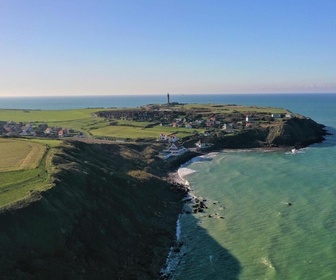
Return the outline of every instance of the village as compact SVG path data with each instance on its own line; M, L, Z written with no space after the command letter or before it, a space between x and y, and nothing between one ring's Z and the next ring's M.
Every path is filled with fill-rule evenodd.
M163 105L147 105L132 110L128 109L124 109L108 111L101 111L96 113L97 117L104 118L109 121L110 126L118 126L118 121L149 122L151 127L160 126L163 132L160 133L156 141L168 144L160 154L161 159L180 156L191 150L205 150L212 147L211 139L224 135L235 134L247 129L255 129L272 125L277 121L286 120L295 116L289 112L275 113L271 113L266 110L257 110L253 107L245 107L244 110L239 110L237 105L213 105L195 106L191 105L187 107L183 104L175 102L171 103L170 98L168 93L167 98L167 103ZM194 136L193 147L184 147L185 139L181 139L177 137L176 133L167 133L165 128L182 128L194 131ZM203 131L200 133L196 131Z
M11 121L6 122L0 122L0 134L4 137L39 137L58 138L69 137L82 134L77 131L76 133L73 129L54 127L50 127L46 124L33 125L29 123L17 122Z
M289 111L277 110L273 111L269 108L249 107L243 107L235 105L187 104L180 104L176 102L170 102L168 94L167 99L167 104L151 104L136 108L105 110L92 113L92 118L104 123L105 127L117 127L121 131L125 131L125 126L132 130L136 128L140 123L144 124L143 131L151 131L153 136L145 138L139 134L135 134L135 138L120 137L116 138L112 132L108 132L103 135L95 135L92 130L75 130L70 128L53 126L49 127L47 123L29 123L9 121L5 122L0 122L0 135L3 137L35 137L58 139L69 137L100 139L116 141L134 141L157 142L164 143L166 147L160 154L161 159L166 159L179 156L191 150L205 150L211 148L213 140L228 135L234 135L246 130L263 128L271 126L280 121L284 121L294 117ZM185 145L190 138L189 145Z
M195 142L195 146L196 150L206 150L212 147L211 138L219 135L220 134L233 134L238 133L243 129L256 128L261 125L260 120L255 118L255 115L241 115L240 118L236 118L233 122L226 122L219 116L214 115L209 118L197 120L189 120L185 118L181 119L174 119L170 125L174 127L183 127L192 129L199 128L203 128L205 129L201 135L197 135L198 141ZM175 134L160 133L158 141L168 143L167 148L159 155L164 159L179 156L191 150L182 145L183 140L178 138ZM289 113L284 115L278 114L270 114L271 119L269 119L268 123L283 118L288 119L294 117ZM264 120L265 116L263 116Z

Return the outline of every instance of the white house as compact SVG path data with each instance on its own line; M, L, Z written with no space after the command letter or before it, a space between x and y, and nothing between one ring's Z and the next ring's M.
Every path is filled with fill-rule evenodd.
M198 142L197 141L195 145L199 148L202 149L209 147L207 144L200 139Z
M246 117L246 122L253 122L253 116L249 115L247 116Z
M168 149L168 150L171 154L173 156L178 156L186 152L188 150L185 147L176 145L174 142Z
M169 142L174 143L178 141L179 139L179 138L175 136L177 135L172 134L170 135L168 135L167 138Z
M273 113L271 116L274 118L281 118L281 114L277 113Z
M53 131L53 129L48 127L48 128L45 129L44 134L48 134L48 135L52 133Z
M168 139L166 134L164 133L160 133L159 137L159 141L167 141Z

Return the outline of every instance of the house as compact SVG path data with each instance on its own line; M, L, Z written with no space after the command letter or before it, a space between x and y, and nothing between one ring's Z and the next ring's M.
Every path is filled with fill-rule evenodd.
M201 149L208 148L209 147L206 143L202 141L202 139L199 140L199 141L195 143L196 146Z
M190 128L188 129L192 128L192 124L190 123L186 123L185 126L185 128Z
M63 128L64 129L59 130L58 133L58 137L63 137L67 136L68 132L67 130Z
M177 156L181 155L187 151L187 149L185 147L177 145L177 144L174 143L166 150L170 152L172 156Z
M290 113L288 113L284 116L287 118L292 118L294 116Z
M167 135L164 133L160 133L159 137L159 141L167 141L168 139Z
M210 136L211 134L211 132L206 130L207 131L204 131L203 135L206 136Z
M224 130L228 133L230 133L234 131L233 128L233 123L226 123L222 126L222 130Z
M253 116L252 115L248 115L247 117L246 115L246 122L253 122Z
M29 124L22 126L21 129L22 133L26 135L31 133L32 131L32 126Z
M53 131L53 129L48 127L48 129L47 127L44 131L44 134L50 135Z
M180 120L178 121L174 121L172 124L173 127L182 127L183 126L183 122Z
M271 116L273 117L271 118L281 118L281 114L277 113L273 113Z
M22 136L35 135L35 132L34 134L33 129L31 125L29 124L27 125L25 125L21 127L21 131L20 135Z
M171 134L167 136L168 143L169 142L174 143L178 141L180 139L177 137L175 136L177 135Z
M205 123L207 127L212 127L214 125L214 121L213 121L209 119L208 120L207 119Z

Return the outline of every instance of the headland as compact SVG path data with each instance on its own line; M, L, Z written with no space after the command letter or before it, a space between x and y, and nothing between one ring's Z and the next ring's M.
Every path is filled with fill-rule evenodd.
M183 207L183 198L188 190L179 182L168 180L168 174L195 156L212 151L227 148L234 149L276 147L284 148L301 147L322 141L326 132L323 126L306 117L293 114L283 110L251 107L243 114L236 105L208 107L196 104L183 106L190 111L183 111L180 104L171 104L160 109L153 105L137 109L98 111L93 114L95 119L102 119L114 128L122 124L141 124L143 118L147 128L156 133L155 139L143 137L131 141L115 142L106 135L103 140L91 137L63 138L63 143L55 148L51 161L53 167L51 187L42 191L32 191L21 200L3 207L0 212L0 259L2 264L0 273L7 279L157 279L164 264L170 248L175 242L176 220ZM170 115L186 124L188 120L190 125L199 123L200 127L188 128L192 133L178 137L176 133L166 133L177 138L158 138L164 131L173 132L181 132L181 127L165 127L164 119L168 120ZM164 150L174 154L174 150L169 150L173 145L177 147L184 146L183 150L164 159ZM161 119L161 123L149 121L157 117ZM160 133L156 128L160 125Z

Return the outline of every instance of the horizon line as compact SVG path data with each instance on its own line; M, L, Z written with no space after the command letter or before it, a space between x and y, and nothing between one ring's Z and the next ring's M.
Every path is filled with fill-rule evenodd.
M280 92L267 93L263 92L252 92L230 93L175 93L165 92L167 93L147 94L101 94L95 95L96 94L91 94L59 95L17 95L0 95L0 98L42 98L69 97L73 98L78 97L125 97L130 96L128 97L141 96L158 96L165 95L168 93L173 96L194 95L300 95L323 94L336 94L336 92Z

